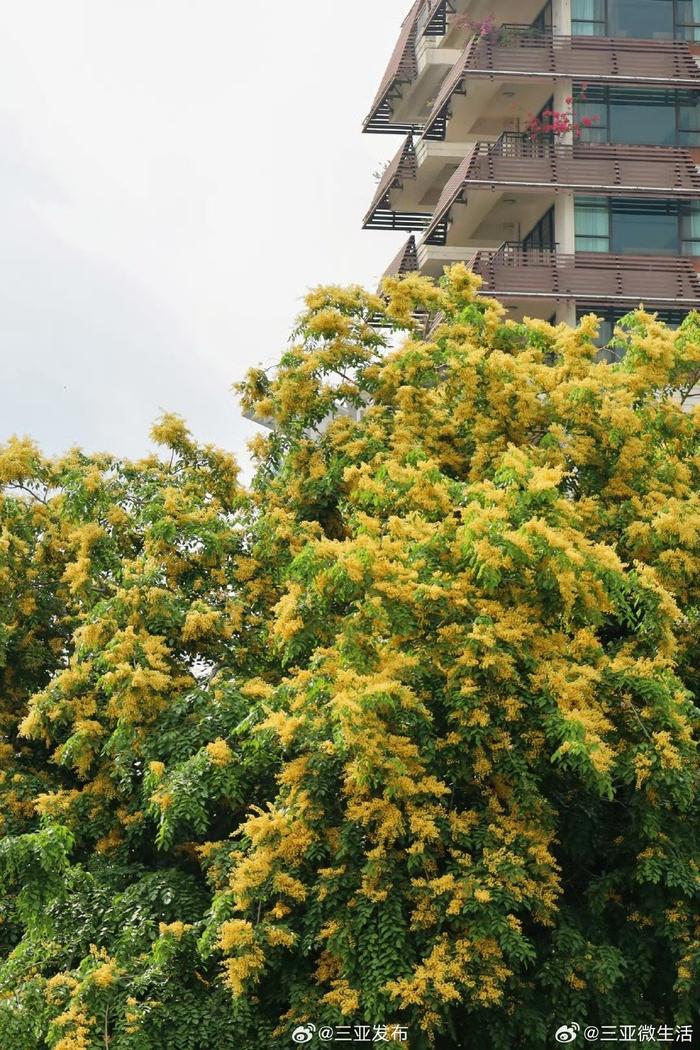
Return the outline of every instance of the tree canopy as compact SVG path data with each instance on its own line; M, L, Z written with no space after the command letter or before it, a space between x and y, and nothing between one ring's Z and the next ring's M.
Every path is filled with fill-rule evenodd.
M253 370L239 389L244 407L274 425L253 443L255 477L244 487L229 453L196 443L181 419L167 415L152 430L161 452L135 463L79 451L47 459L29 439L14 439L0 449L0 1045L15 1050L182 1050L287 1047L298 1023L406 1025L410 1050L472 1046L501 1050L544 1047L559 1023L688 1023L700 998L700 951L697 789L700 409L689 407L700 376L700 320L693 314L675 332L641 309L616 329L617 364L598 361L595 317L569 326L507 320L500 304L478 295L476 278L457 265L437 284L417 275L386 279L381 297L356 287L313 290L286 352L273 372Z

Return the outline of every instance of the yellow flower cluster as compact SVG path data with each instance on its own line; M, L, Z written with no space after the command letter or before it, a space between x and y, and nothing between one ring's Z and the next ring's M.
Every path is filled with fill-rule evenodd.
M193 928L191 924L177 920L170 923L165 923L161 922L159 925L159 931L160 935L166 937L171 936L178 940L182 938L186 932Z
M224 767L230 764L233 759L233 753L225 740L220 738L207 744L206 749L213 765L220 767Z

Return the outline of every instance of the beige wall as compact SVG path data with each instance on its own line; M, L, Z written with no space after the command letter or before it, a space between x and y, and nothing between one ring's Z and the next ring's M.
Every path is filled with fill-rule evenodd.
M555 34L567 36L571 35L571 0L553 0L552 6L553 10L553 30Z

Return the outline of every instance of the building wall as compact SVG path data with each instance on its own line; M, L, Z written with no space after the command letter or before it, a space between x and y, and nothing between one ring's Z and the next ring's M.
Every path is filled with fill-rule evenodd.
M552 273L551 295L541 293L542 268L537 272L538 290L521 294L503 285L487 289L517 311L537 309L540 316L573 322L580 307L588 272L601 268L589 297L600 312L612 307L621 288L633 299L637 272L640 292L647 301L650 276L658 271L658 306L663 309L700 307L700 291L693 259L670 259L664 246L659 262L619 258L586 258L576 251L576 196L617 192L599 182L615 177L627 197L631 194L700 203L700 178L691 149L696 139L700 157L700 70L688 42L607 40L578 37L572 45L572 0L551 0L551 35L523 34L509 30L481 39L475 23L493 13L497 24L535 20L542 5L537 0L459 0L443 35L419 35L421 5L415 6L416 24L406 23L366 130L413 132L412 168L395 164L365 224L372 228L415 230L418 250L406 254L426 272L438 276L444 264L460 258L488 273L489 256L502 242L522 239L550 206L554 211L554 246L550 253L526 251L520 262L532 262L532 277L540 263ZM698 100L697 134L679 129L676 144L633 144L606 158L605 149L583 141L586 136L604 140L610 133L584 130L582 139L571 131L537 138L543 149L531 157L519 141L527 138L528 119L551 99L552 110L573 113L572 98L581 105L586 82L634 92L653 102L660 88ZM499 151L520 150L523 166L519 173L499 182L493 159ZM561 181L562 165L553 162L567 148L580 165L583 183ZM522 285L523 268L500 266L498 280ZM450 191L456 169L463 182L455 195ZM689 104L681 118L693 122L697 111ZM700 214L687 219L700 235ZM590 157L601 157L598 176L591 167ZM664 173L683 169L685 182ZM622 163L634 174L616 177ZM430 17L438 10L431 0ZM470 25L458 17L467 14Z

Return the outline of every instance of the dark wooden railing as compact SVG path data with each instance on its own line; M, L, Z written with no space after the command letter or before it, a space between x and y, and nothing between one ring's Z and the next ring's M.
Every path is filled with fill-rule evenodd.
M562 254L550 249L525 249L519 244L507 242L496 251L477 251L470 267L484 279L483 291L503 298L548 298L567 297L598 302L662 304L670 303L700 308L700 281L691 261L677 256L636 256L586 252L573 255Z
M417 167L416 156L412 136L409 135L381 177L370 207L363 220L363 229L424 230L430 222L431 215L430 211L413 211L393 207L391 197L391 191L402 186L406 179L415 179Z
M510 70L516 75L541 76L563 75L594 81L598 80L625 81L648 84L658 80L662 85L683 80L685 86L699 86L700 74L687 41L585 36L563 36L533 31L528 27L502 27L499 36L478 38L468 49L464 69L472 75L479 71L487 75Z
M598 193L615 192L627 195L700 197L700 175L690 151L678 147L588 143L578 142L567 144L551 140L533 139L528 135L505 133L494 143L478 143L464 177L465 187L505 185L536 189L551 186Z

